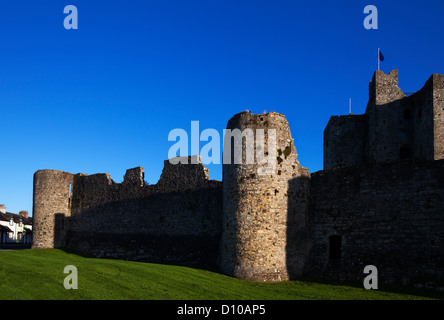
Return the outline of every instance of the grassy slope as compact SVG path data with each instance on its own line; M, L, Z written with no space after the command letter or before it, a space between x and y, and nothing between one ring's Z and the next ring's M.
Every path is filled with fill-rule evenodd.
M4 251L0 253L0 299L202 299L211 300L215 299L238 300L255 299L259 300L278 299L284 300L289 299L419 299L425 297L416 295L385 292L380 290L366 290L361 287L356 287L341 285L331 285L312 282L293 281L273 284L244 281L232 278L210 271L192 268L116 260L111 260L87 258L53 249L35 250ZM65 265L75 265L78 270L78 290L64 290L63 281L66 276L63 272Z

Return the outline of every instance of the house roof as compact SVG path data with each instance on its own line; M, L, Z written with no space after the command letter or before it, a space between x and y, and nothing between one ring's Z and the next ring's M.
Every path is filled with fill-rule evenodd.
M19 223L22 220L24 224L32 225L32 218L26 218L21 216L17 214L7 212L5 213L1 213L0 211L0 220L7 221L9 222L11 219L12 218L15 223Z

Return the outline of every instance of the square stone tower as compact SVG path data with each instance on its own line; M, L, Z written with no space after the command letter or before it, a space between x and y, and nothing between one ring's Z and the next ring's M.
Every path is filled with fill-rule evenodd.
M422 89L415 93L405 95L398 85L398 71L394 70L385 75L382 71L376 71L369 85L369 99L365 114L361 115L332 116L324 132L324 169L347 165L374 162L387 162L411 159L435 160L444 159L444 75L435 74L430 77Z

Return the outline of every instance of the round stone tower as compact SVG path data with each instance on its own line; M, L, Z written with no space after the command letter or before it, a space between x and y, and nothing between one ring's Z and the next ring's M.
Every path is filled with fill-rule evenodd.
M33 248L57 248L63 246L64 238L67 227L65 221L66 217L70 217L70 200L73 178L72 174L60 171L52 170L39 170L34 175L33 213Z
M306 199L308 191L308 170L300 166L288 123L284 115L273 112L266 114L252 114L248 112L241 112L229 120L224 139L223 172L223 228L221 246L221 268L226 274L243 279L259 281L279 281L288 280L293 275L302 273L303 259L297 252L305 251L306 244L295 244L300 233L305 227Z

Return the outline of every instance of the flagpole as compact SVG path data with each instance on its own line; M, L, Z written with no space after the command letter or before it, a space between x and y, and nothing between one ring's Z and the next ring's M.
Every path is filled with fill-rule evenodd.
M380 48L378 48L378 72L380 69Z

